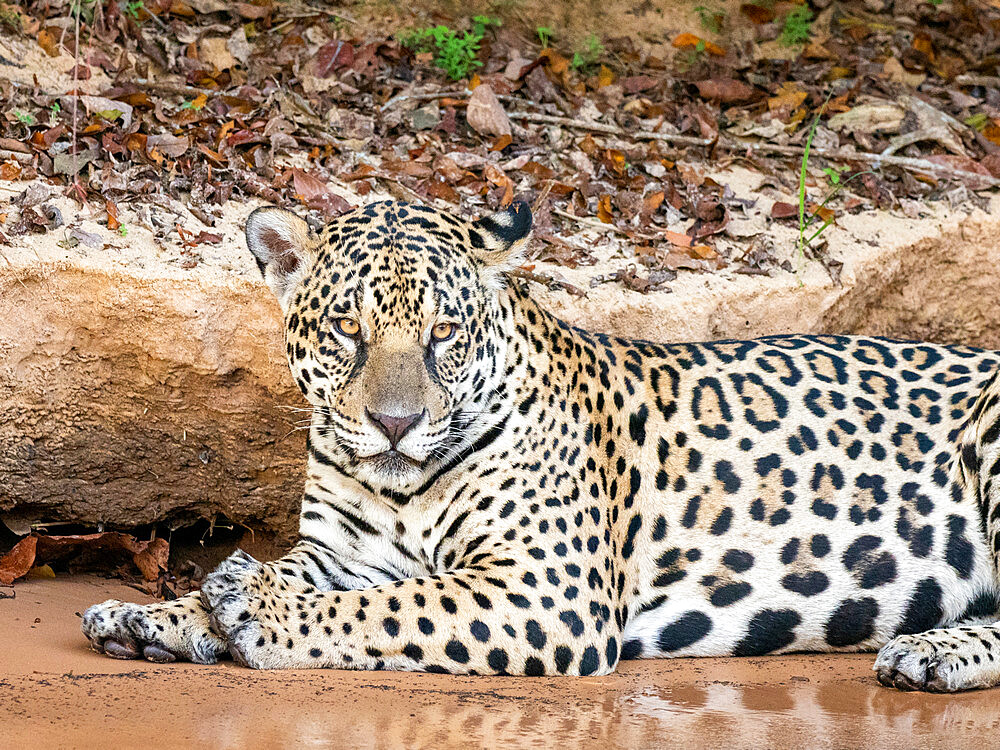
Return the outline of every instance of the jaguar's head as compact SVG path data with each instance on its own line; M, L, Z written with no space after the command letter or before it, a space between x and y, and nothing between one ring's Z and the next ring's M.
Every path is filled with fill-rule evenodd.
M486 428L503 392L510 322L500 303L506 272L520 264L531 225L530 209L523 203L470 223L428 207L392 202L367 205L335 219L316 234L296 214L278 208L261 208L251 213L246 226L247 243L284 312L288 364L299 387L313 407L312 438L353 476L371 486L403 491L415 488L440 465L475 440Z

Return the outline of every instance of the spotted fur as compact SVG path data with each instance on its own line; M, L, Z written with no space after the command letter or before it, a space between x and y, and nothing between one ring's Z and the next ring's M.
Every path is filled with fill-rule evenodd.
M168 607L126 608L114 601L88 609L83 630L95 646L117 656L156 655L210 662L227 651L241 663L258 668L325 667L491 674L606 674L623 658L773 654L794 651L881 651L875 666L880 681L902 687L951 691L1000 681L997 560L1000 549L1000 353L967 348L846 336L785 336L694 344L660 344L583 331L544 312L506 272L518 264L531 221L525 205L470 223L422 206L380 202L347 214L314 235L300 219L274 208L253 214L247 240L284 311L288 359L294 378L313 407L300 542L285 558L265 564L238 552L207 578L200 593Z

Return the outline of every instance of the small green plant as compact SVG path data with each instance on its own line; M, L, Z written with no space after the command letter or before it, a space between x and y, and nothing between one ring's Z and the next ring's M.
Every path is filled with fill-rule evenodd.
M477 59L480 43L485 35L486 29L492 26L500 26L501 22L497 19L486 16L477 16L472 19L472 29L462 34L444 25L411 30L400 35L398 40L403 46L418 52L435 52L434 64L445 72L453 81L468 77L475 67L482 67L482 62Z
M928 0L928 1L932 6L937 7L941 6L943 2L943 0Z
M981 133L989 122L989 118L984 112L979 112L964 119L964 124L970 126Z
M706 44L704 40L699 39L694 48L685 50L677 58L678 67L682 71L688 71L703 60L705 56Z
M811 32L811 25L813 18L813 12L806 6L799 6L789 11L785 17L782 30L778 40L782 46L791 47L808 42Z
M13 31L21 31L22 27L21 15L18 11L4 3L0 3L0 25L8 28Z
M144 4L143 0L130 0L125 7L124 12L135 20L139 20L139 12L144 9Z
M128 227L123 224L118 227L117 231L121 237L127 237L128 233Z
M726 13L723 11L702 5L694 7L694 11L698 14L702 27L715 34L719 34L725 21Z
M32 114L24 112L20 110L15 110L14 113L15 118L21 123L25 125L34 125L36 122L36 118Z
M836 217L831 212L819 227L807 238L806 231L821 215L828 203L847 185L855 179L867 174L875 174L871 169L857 173L844 180L842 175L849 168L836 166L823 169L832 187L823 200L812 212L810 216L806 217L806 179L811 146L821 117L832 95L831 91L815 118L808 133L805 144L801 163L798 196L798 218L799 236L797 244L797 252L798 268L801 269L806 249L832 224Z
M536 34L543 48L548 48L553 36L553 31L551 27L545 26L540 26L536 28Z
M597 37L592 33L585 38L583 48L574 52L573 56L570 63L571 67L577 70L585 70L591 68L600 58L604 53L604 48Z
M50 107L50 111L53 116L58 115L61 110L61 106L59 102L55 100Z
M841 167L835 166L833 167L827 167L822 170L824 174L826 174L831 185L835 187L839 185L840 183L842 173L847 170L847 167Z

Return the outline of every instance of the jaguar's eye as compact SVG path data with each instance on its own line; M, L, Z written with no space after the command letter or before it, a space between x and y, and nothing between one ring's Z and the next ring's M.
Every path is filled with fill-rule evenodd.
M352 318L343 317L341 318L337 318L334 322L334 326L338 332L347 337L353 338L359 335L360 331L360 324Z
M457 325L453 323L439 323L434 326L431 332L433 341L438 342L443 342L453 338L457 330Z

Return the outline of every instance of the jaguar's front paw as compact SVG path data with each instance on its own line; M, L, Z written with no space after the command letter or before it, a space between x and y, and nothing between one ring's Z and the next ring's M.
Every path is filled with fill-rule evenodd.
M201 587L202 602L210 614L209 618L213 628L226 642L229 651L236 663L253 668L265 668L269 666L259 656L258 652L263 643L263 629L260 617L263 599L262 594L264 565L239 549L220 564L217 569L207 576Z
M932 630L916 634L899 636L888 643L880 650L874 665L877 677L882 684L904 690L923 690L933 692L952 692L993 686L1000 682L1000 663L994 653L996 640L992 627L956 627Z
M110 600L92 606L84 613L81 628L94 650L114 658L125 659L145 658L154 662L168 662L184 660L205 664L215 663L220 655L226 652L226 643L210 629L207 611L202 606L198 597L196 593L173 601L143 605Z

